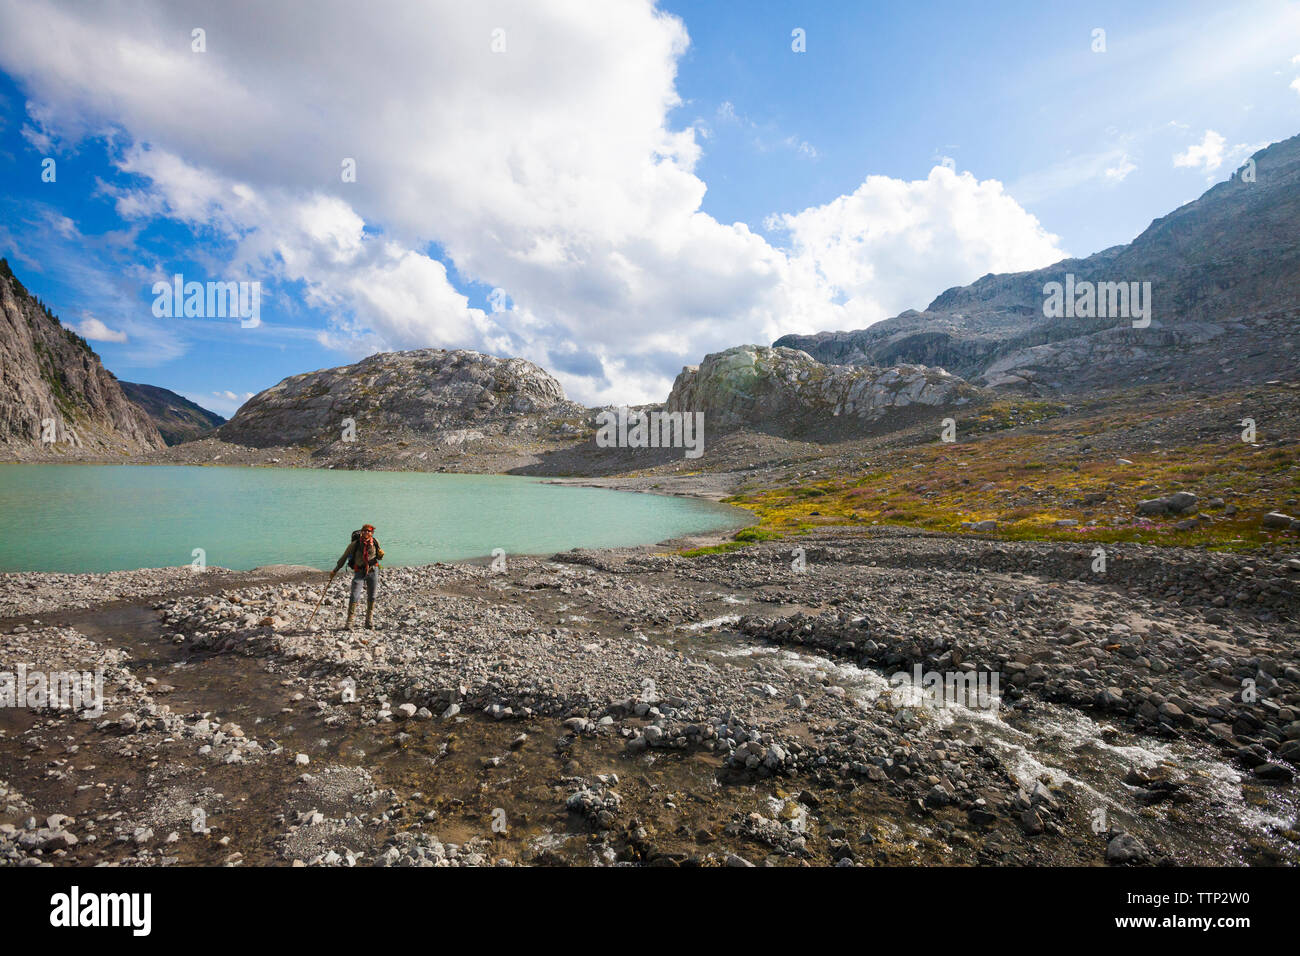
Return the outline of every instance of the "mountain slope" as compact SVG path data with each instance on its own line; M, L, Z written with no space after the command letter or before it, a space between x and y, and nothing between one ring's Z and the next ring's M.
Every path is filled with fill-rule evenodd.
M167 389L157 386L121 381L120 385L127 398L145 411L156 426L167 444L173 445L192 440L225 423L225 418Z
M146 413L127 398L115 377L103 367L98 356L83 339L61 325L53 313L28 292L11 271L7 261L0 259L0 448L7 457L28 457L45 452L64 455L75 452L128 454L164 447L163 438ZM42 442L43 434L54 441Z
M1254 154L1254 182L1239 174L1152 224L1130 244L1025 273L986 275L970 285L946 290L922 312L910 310L862 330L783 336L774 345L800 349L827 363L873 365L912 363L941 366L979 385L1017 388L1034 392L1072 391L1140 382L1179 381L1217 388L1293 375L1297 360L1297 303L1300 298L1300 139L1299 135ZM1066 280L1067 274L1086 282L1151 282L1151 320L1148 328L1135 328L1130 318L1048 318L1044 316L1045 285Z
M419 349L371 355L355 364L292 376L252 397L216 434L221 440L251 447L365 445L387 438L416 438L450 446L498 435L511 435L522 441L546 427L558 426L563 418L586 418L586 409L565 399L561 385L540 367L519 358L503 359L466 350Z

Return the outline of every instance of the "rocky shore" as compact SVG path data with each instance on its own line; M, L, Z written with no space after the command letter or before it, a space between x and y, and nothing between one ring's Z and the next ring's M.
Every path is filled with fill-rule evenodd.
M95 717L56 710L0 709L0 859L12 864L620 865L1127 864L1294 864L1300 852L1294 772L1300 745L1300 650L1294 646L1300 575L1285 559L1116 544L1102 575L1078 546L887 530L824 529L793 539L693 558L649 549L562 553L551 559L509 558L504 573L478 563L385 569L376 630L339 631L345 594L338 582L311 626L306 625L324 576L301 570L108 575L9 574L0 579L5 667L104 669L105 712ZM934 699L897 675L995 676L992 698ZM45 611L16 613L36 594L51 594Z

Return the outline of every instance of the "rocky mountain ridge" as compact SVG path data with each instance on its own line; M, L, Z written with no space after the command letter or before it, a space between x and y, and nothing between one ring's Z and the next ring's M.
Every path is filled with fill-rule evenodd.
M1213 388L1294 376L1300 338L1300 139L1299 135L1259 151L1228 180L1152 224L1131 243L1024 273L987 275L969 285L945 290L922 312L910 310L860 330L783 336L773 344L803 350L824 363L881 366L910 363L942 366L976 384L1038 393L1071 392L1148 382L1178 382ZM1129 316L1049 318L1043 313L1049 282L1065 283L1067 275L1082 283L1151 283L1150 325L1138 328Z
M417 439L449 447L497 436L513 436L521 440L567 429L576 431L589 414L585 408L566 399L559 382L535 364L519 358L503 359L468 350L421 349L374 354L354 364L292 376L254 396L216 434L223 441L253 447L308 446L345 452L349 446L383 440Z
M225 418L167 389L158 386L120 381L124 394L146 412L158 428L168 446L195 439L226 422Z
M85 340L60 324L54 313L32 296L12 272L7 261L0 258L0 444L10 456L33 460L52 455L85 454L115 455L145 452L165 446L162 436L147 414L128 399L120 384Z

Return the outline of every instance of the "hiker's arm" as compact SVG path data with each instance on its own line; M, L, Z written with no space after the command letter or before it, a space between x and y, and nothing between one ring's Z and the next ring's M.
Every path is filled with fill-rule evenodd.
M376 551L376 561L381 561L384 557L384 552L376 538L374 540Z
M355 547L355 542L351 542L343 554L339 559L333 571L336 572L343 567L353 552Z

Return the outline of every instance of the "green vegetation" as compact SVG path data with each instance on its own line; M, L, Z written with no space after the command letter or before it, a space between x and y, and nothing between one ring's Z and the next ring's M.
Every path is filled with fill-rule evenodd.
M1107 409L1057 422L1065 406L1046 402L1021 402L983 408L958 426L962 437L1030 413L1043 416L1035 428L944 444L939 442L888 452L889 466L855 474L851 471L819 475L816 481L785 487L746 490L726 501L751 511L760 519L751 536L698 553L716 553L763 534L787 535L822 526L902 525L942 532L963 533L962 522L997 521L993 536L1004 539L1104 542L1128 541L1242 551L1295 536L1260 528L1262 514L1300 495L1299 445L1253 445L1231 439L1169 447L1154 443L1149 452L1127 454L1133 464L1120 464L1116 452L1087 448L1104 436L1122 436L1159 413L1134 409ZM1200 512L1213 519L1182 530L1174 526L1192 515L1150 517L1134 522L1138 501L1182 490L1198 494ZM1225 422L1240 414L1226 396L1221 411L1205 413ZM1224 505L1210 506L1213 498L1223 498Z
M732 540L715 545L692 549L682 550L681 554L686 557L695 557L703 555L725 553L734 551L760 541L773 540L783 537L783 533L757 526L749 526L735 533Z
M748 542L729 541L716 545L684 550L680 552L681 556L692 558L704 555L727 553L741 548L747 546Z

